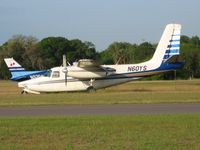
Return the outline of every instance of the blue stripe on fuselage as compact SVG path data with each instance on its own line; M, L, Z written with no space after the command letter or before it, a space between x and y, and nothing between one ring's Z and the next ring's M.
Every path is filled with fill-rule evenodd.
M185 63L179 62L181 63L169 63L163 62L159 68L152 70L147 71L133 72L125 73L117 74L113 74L105 78L130 78L137 77L142 77L149 76L149 73L153 72L154 73L164 71L162 72L166 72L182 68L184 64ZM128 75L130 76L125 76ZM138 76L137 75L138 73ZM142 74L144 75L141 75Z
M19 70L21 71L18 70L16 71L12 71L11 73L12 75L11 80L16 80L14 81L18 80L25 79L23 80L29 79L32 77L30 76L43 75L47 75L48 73L48 71L44 70L46 71L27 71Z

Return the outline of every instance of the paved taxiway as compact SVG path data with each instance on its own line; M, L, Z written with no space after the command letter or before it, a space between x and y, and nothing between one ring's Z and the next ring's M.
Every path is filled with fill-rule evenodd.
M18 107L0 107L0 117L5 117L26 116L72 116L79 115L77 116L86 115L129 115L150 114L181 114L196 113L200 113L200 104L196 103L197 104L193 103L194 104L124 104L102 105L65 105L59 106L55 105L49 106L30 106L24 107L26 106Z

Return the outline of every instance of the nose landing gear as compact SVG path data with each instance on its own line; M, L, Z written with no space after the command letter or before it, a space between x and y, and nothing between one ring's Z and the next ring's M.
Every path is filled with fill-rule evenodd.
M93 86L93 81L94 83L95 79L91 79L89 82L89 87L87 89L88 93L92 93L96 92L96 90Z
M28 92L23 90L21 92L22 95L28 94Z

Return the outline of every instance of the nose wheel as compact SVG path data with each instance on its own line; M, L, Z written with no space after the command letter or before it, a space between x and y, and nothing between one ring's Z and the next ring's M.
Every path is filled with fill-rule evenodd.
M95 93L96 91L96 89L92 86L91 86L87 88L88 93Z
M92 93L96 92L96 90L93 86L93 81L94 83L95 79L91 79L89 82L89 87L87 89L88 93Z
M96 80L94 79L90 79L89 84L92 88L93 86L93 82Z

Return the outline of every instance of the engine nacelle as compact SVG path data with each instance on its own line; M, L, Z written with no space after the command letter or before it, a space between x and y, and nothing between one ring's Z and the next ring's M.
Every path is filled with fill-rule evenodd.
M80 79L89 79L102 78L107 76L113 73L114 71L115 73L115 70L111 68L106 68L99 66L101 65L95 64L97 63L93 60L89 59L81 59L83 60L79 60L78 63L77 63L72 66L68 67L68 69L67 76L68 76Z
M68 76L81 79L92 79L105 77L107 76L107 72L105 71L94 71L90 72L92 71L82 70L78 71L74 71L70 70L72 71L68 71Z

